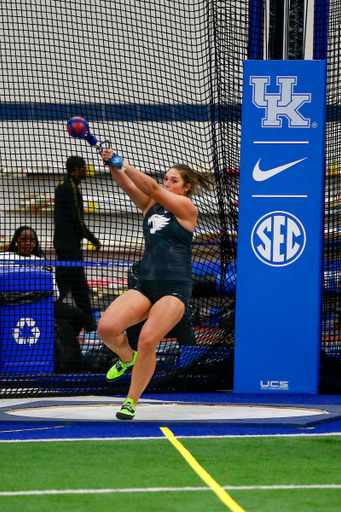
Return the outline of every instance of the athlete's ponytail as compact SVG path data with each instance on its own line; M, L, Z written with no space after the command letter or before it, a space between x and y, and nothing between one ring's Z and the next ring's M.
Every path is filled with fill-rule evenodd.
M212 180L212 175L207 173L200 173L195 171L185 164L174 164L171 168L178 170L185 183L186 184L190 183L192 185L187 193L187 197L201 193L202 189L208 191L212 191L215 186L216 186Z

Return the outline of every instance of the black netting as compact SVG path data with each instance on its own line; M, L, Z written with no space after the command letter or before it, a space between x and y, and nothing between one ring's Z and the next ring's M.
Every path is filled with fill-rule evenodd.
M77 115L87 119L92 134L101 142L109 140L117 153L161 183L164 172L174 163L186 163L199 172L213 172L217 186L214 192L193 198L200 213L193 241L193 272L195 281L192 300L182 320L160 343L157 350L157 367L149 389L214 389L231 380L234 336L234 311L241 96L242 92L242 64L249 51L249 2L227 2L195 0L136 2L131 0L55 2L44 0L2 2L0 23L3 36L0 134L1 140L1 227L2 269L0 273L2 300L0 305L1 323L0 370L3 394L69 393L124 393L129 379L121 379L115 386L106 384L105 374L117 356L103 345L95 331L97 320L110 303L134 282L134 272L143 252L142 221L140 213L107 173L96 150L84 141L69 137L66 128L67 120ZM68 258L68 247L57 256L53 241L55 189L66 175L66 160L75 154L86 159L90 176L80 183L85 225L102 244L99 253L84 237L82 257ZM80 283L85 272L94 326L76 305L74 294L69 291L65 297L38 296L42 281L46 282L52 268L52 276L64 274L64 284L75 280ZM17 229L23 226L34 229L43 252L34 258L19 257L17 243L9 253L8 247ZM259 25L250 42L257 55L262 45L261 6L255 6L251 15ZM128 329L131 346L136 345L140 326ZM20 236L28 239L33 233L27 229ZM46 293L54 284L48 283Z
M340 314L341 310L340 281L341 259L340 203L341 195L340 160L340 139L341 135L340 128L341 117L340 112L340 49L341 5L340 1L331 1L327 3L318 1L315 7L317 18L319 22L316 27L315 58L327 58L327 112L326 135L326 167L325 200L324 248L323 310L322 315L322 337L323 361L325 361L325 355L329 356L329 361L322 373L328 384L328 389L341 389L340 378L335 379L335 375L341 375ZM327 379L330 375L334 376L333 380ZM326 36L328 30L328 45ZM330 368L330 359L333 364Z
M140 213L108 174L98 154L87 142L70 137L65 129L69 118L80 115L87 120L92 134L101 142L109 140L117 153L161 183L164 172L174 163L186 163L199 172L212 172L217 186L214 192L194 197L199 214L192 250L194 285L193 296L182 320L160 343L157 350L157 366L149 390L209 390L232 385L240 135L243 59L274 57L275 47L264 47L264 38L274 42L274 23L280 2L197 0L135 2L131 0L55 2L44 0L2 2L0 24L4 42L1 52L1 99L0 122L1 163L0 240L1 246L0 297L0 374L2 395L70 393L125 393L129 380L124 378L114 385L107 385L105 375L116 357L99 339L95 329L98 319L110 303L135 282L137 267L143 253L142 221ZM340 176L339 147L340 104L339 81L340 1L315 1L314 58L328 58L326 161L326 204L324 250L324 284L322 320L322 349L336 361L340 358L340 251L339 228ZM84 237L81 256L71 258L61 252L58 258L53 240L55 189L66 176L66 160L77 154L87 161L89 175L80 185L85 225L102 244L98 253ZM84 285L83 272L89 288L91 319L76 304L74 294L59 297L54 276L64 272L64 284L74 278ZM299 28L288 39L292 58L299 58L305 25L301 1L291 2L289 26ZM18 227L26 227L20 239L37 238L41 247L32 258L18 256L18 243L8 248ZM128 329L130 344L136 346L141 325ZM268 17L268 35L264 28L264 17Z
M288 50L287 54L289 59L304 59L304 40L306 25L305 7L306 3L304 0L292 0L289 5L288 20L288 40L287 44Z

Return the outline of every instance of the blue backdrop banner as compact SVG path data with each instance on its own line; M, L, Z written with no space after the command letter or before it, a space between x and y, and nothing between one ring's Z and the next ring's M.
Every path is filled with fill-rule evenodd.
M234 393L310 393L318 393L320 336L322 240L323 233L325 112L326 108L326 61L245 61L243 93L237 273Z

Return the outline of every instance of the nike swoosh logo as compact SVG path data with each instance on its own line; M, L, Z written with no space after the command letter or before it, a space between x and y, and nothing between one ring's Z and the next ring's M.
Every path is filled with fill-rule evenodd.
M291 167L299 163L308 158L309 157L305 157L305 158L276 167L268 170L262 171L259 166L260 161L261 159L260 158L254 167L252 176L254 180L258 182L264 181Z

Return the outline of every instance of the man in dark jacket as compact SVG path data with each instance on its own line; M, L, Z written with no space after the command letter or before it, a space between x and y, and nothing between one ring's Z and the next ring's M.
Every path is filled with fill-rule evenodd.
M86 178L87 174L86 164L83 158L76 156L68 157L66 165L67 173L66 179L57 186L55 193L54 222L55 227L54 238L54 246L59 261L83 261L83 252L81 246L83 238L89 240L98 252L100 245L99 241L84 223L84 209L82 196L79 187L81 180ZM56 279L60 294L59 300L62 301L70 291L78 308L83 311L85 319L84 328L89 331L96 330L96 325L93 320L89 291L83 266L56 266Z

